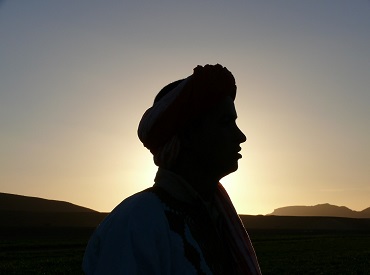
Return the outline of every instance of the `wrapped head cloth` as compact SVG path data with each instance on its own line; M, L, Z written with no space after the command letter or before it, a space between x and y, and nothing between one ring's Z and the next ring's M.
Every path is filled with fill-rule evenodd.
M192 75L183 80L176 86L156 102L145 112L139 124L138 133L139 138L146 148L147 148L153 153L156 164L161 163L160 159L173 159L178 152L180 144L176 135L181 128L189 121L204 113L224 98L230 96L234 101L236 94L236 89L235 80L231 72L221 65L213 65L197 66Z

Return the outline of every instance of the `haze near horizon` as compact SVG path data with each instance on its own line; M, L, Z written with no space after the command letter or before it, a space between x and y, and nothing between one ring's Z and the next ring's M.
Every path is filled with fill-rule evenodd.
M123 1L65 1L49 2L36 0L32 1L0 1L0 61L0 192L11 193L66 201L102 212L109 212L124 198L152 185L156 170L150 153L142 145L136 135L138 122L161 88L172 81L188 76L196 65L221 63L234 74L238 88L236 103L239 125L249 139L244 143L238 171L222 180L239 214L267 214L282 206L328 203L360 211L369 206L370 186L370 1L307 1L192 1Z

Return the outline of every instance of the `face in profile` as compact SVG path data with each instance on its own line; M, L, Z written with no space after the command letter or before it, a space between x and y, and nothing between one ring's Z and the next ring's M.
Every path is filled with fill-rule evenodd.
M241 149L240 144L246 141L246 137L236 124L237 114L233 100L229 97L227 97L209 110L205 116L201 126L194 134L194 142L193 147L195 155L194 161L195 161L209 173L212 173L220 179L228 174L238 170L238 161L241 157L240 151Z

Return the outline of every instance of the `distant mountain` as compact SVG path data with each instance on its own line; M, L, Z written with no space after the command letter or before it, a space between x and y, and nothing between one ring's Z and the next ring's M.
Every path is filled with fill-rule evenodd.
M102 213L66 202L2 193L0 193L0 236L3 234L25 234L41 228L45 234L59 228L62 232L66 232L67 228L71 228L78 229L87 228L94 229L109 213ZM298 230L341 230L370 231L370 207L360 212L353 211L345 207L340 207L327 204L313 206L303 206L285 207L277 209L270 215L265 216L259 215L260 216L240 215L240 216L247 229ZM343 217L355 214L356 219ZM307 216L305 217L292 217L294 216ZM306 217L308 216L318 216L316 217Z
M370 217L370 207L368 208L367 208L361 211L360 213L365 216Z
M370 218L370 207L361 211L355 211L348 208L344 206L337 206L326 203L327 204L320 204L313 206L289 206L275 209L272 213L267 215L284 216L317 216L336 217L359 218Z
M108 213L100 213L94 210L76 205L68 202L18 195L4 193L0 193L0 230L6 228L34 228L79 227L96 227L105 217Z
M40 198L19 195L4 193L0 193L0 211L14 211L37 212L59 213L84 212L93 212L97 213L97 211L70 203L62 201L44 199Z
M264 216L260 215L256 216L244 215L239 215L244 225L247 230L294 230L313 231L317 230L332 231L356 231L358 232L363 231L370 232L370 219L362 218L331 217L309 216Z

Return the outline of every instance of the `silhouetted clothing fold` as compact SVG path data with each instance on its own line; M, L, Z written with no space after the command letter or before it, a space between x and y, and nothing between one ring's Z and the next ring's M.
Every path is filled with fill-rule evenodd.
M219 184L213 201L205 203L184 179L171 172L160 168L157 174L154 186L126 199L111 212L95 231L88 244L83 261L83 269L86 274L260 274L258 263L250 240L224 188Z

